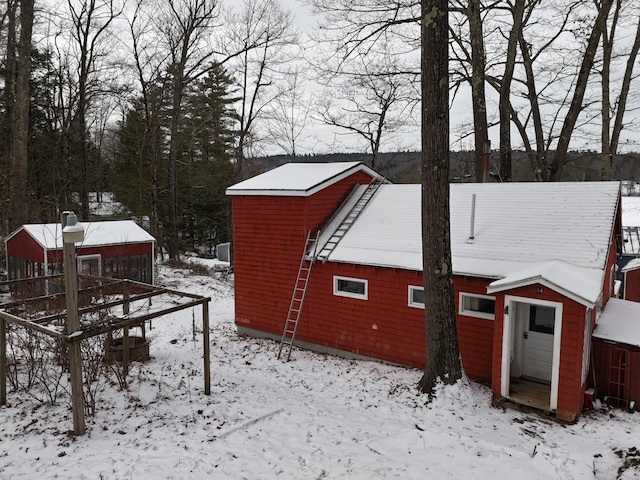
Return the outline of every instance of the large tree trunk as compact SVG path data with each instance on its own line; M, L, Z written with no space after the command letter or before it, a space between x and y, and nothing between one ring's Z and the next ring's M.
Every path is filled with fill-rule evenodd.
M463 375L458 345L453 290L449 216L449 130L448 57L448 9L447 0L422 0L422 55L421 64L422 78L421 82L422 92L422 209L423 269L425 296L425 324L427 352L426 368L419 385L424 393L432 393L437 381L453 384Z
M484 149L485 143L488 139L488 127L486 105L485 80L485 54L480 0L469 0L467 11L470 35L472 70L471 83L475 154L474 152L476 182L480 183L485 181L488 173L484 171Z
M8 231L12 231L29 220L29 205L27 193L28 169L28 144L30 92L32 30L34 15L34 0L24 0L14 5L19 5L19 16L15 8L7 12L14 18L9 18L9 35L7 47L7 67L8 119L9 197L10 208L7 213Z

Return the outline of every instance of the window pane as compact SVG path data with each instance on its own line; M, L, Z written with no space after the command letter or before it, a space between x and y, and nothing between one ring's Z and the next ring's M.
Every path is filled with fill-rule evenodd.
M424 305L425 303L425 294L424 289L414 288L412 288L411 301L415 304L420 304Z
M360 295L365 295L365 286L364 282L346 279L337 279L337 288L339 291L357 294Z
M529 330L535 332L552 334L554 333L555 319L555 308L553 307L540 306L536 305L530 305L530 321Z
M484 313L491 314L495 314L495 301L496 300L482 297L470 296L464 296L464 309L467 310Z

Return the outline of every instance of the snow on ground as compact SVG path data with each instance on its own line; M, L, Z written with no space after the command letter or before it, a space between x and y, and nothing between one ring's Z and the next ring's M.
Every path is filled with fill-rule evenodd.
M640 196L622 196L622 222L623 226L640 226Z
M8 392L9 405L0 408L0 479L81 479L273 479L492 479L496 478L541 479L627 479L640 477L640 415L617 410L588 412L575 424L563 425L531 412L492 407L490 391L479 384L459 385L442 389L431 404L415 390L421 371L372 362L347 360L294 349L290 363L277 360L278 343L272 341L238 337L233 323L233 292L229 277L222 271L214 277L193 275L187 270L160 268L158 283L177 289L211 297L212 395L203 395L200 313L188 310L154 320L149 334L152 360L132 365L128 390L119 390L114 379L103 384L96 415L87 419L87 434L78 438L68 434L73 422L67 398L56 405L40 404L24 393Z

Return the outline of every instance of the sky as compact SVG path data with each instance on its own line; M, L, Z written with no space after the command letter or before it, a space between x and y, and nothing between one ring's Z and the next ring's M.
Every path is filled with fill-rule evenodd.
M491 406L491 390L479 384L465 383L440 389L435 400L429 404L416 388L421 371L367 361L355 361L294 349L290 363L277 360L278 342L237 336L234 323L233 277L224 271L204 276L160 265L157 282L172 289L210 297L211 345L211 396L203 395L201 323L200 311L186 310L155 319L147 332L152 360L132 364L127 389L120 389L115 374L98 381L96 414L87 418L87 435L75 437L69 435L72 419L67 396L61 393L56 404L38 402L36 388L30 394L8 390L8 405L0 407L0 479L178 479L276 479L280 480L475 479L517 478L521 480L631 479L640 477L637 447L640 443L640 415L596 405L599 409L587 412L574 424L561 424L532 412Z
M336 151L370 151L369 145L355 135L346 135L344 130L315 123L306 128L297 147L305 153L328 153ZM458 91L455 98L451 97L450 120L450 142L452 150L473 150L473 137L469 135L469 127L472 123L471 96L469 86L463 85ZM400 133L389 134L384 137L382 151L420 150L420 132L418 126L413 126ZM317 29L317 20L300 0L281 0L282 5L293 13L296 25L303 34ZM622 131L620 153L640 150L640 134L635 126ZM598 151L601 147L599 143L576 134L572 140L571 149L583 150L588 149ZM489 129L489 137L492 143L492 150L497 151L499 147L499 127L495 125ZM487 100L490 108L497 116L497 98L492 88L487 88ZM517 150L522 142L520 135L514 126L512 128L512 143ZM631 108L635 98L632 94L628 103ZM628 122L633 114L638 122L637 115L631 113L626 116ZM579 120L583 122L586 116L582 115ZM489 118L490 124L496 120Z

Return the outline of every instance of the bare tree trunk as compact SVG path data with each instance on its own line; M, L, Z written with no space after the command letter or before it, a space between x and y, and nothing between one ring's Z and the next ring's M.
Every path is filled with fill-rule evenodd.
M423 392L431 394L438 380L451 385L463 376L458 344L453 292L449 218L449 129L448 56L448 0L422 0L421 38L422 42L421 70L422 106L422 207L423 269L425 296L425 325L427 352L427 364L419 386Z
M171 117L169 155L168 164L168 217L167 221L168 253L170 259L179 259L179 251L177 203L177 171L176 171L178 151L178 138L179 128L182 110L182 100L184 85L184 62L173 66L173 97ZM184 51L185 53L188 45L184 42Z
M12 67L7 73L13 77L10 86L11 101L9 121L10 197L10 205L8 222L9 232L29 221L29 205L27 191L29 111L30 103L30 83L32 32L34 16L34 0L21 0L19 4L19 39L8 40L13 47L6 52L13 57L9 63ZM17 34L18 29L15 23L18 18L14 18L13 36Z
M606 28L606 23L613 0L602 0L595 23L590 34L576 83L573 97L561 130L555 154L549 173L547 180L552 181L557 181L561 179L563 168L566 162L569 145L578 117L583 108L583 101L587 86L588 81L593 65L601 35Z
M484 161L483 156L485 143L488 139L488 127L486 105L485 80L485 57L484 42L480 0L468 0L467 16L469 20L469 27L471 50L472 73L471 77L472 105L473 113L475 174L476 182L480 183L485 180L487 172L484 172Z
M500 86L499 111L500 121L500 177L502 182L511 182L512 174L511 137L510 133L511 125L511 116L512 112L510 98L512 81L515 65L518 40L522 28L524 9L524 0L516 0L512 11L513 25L508 39L507 54L504 73Z
M618 148L620 135L623 128L623 120L626 109L626 105L632 79L634 67L640 48L640 16L639 14L634 41L628 57L619 96L618 98L615 119L613 123L613 128L609 135L610 121L609 117L610 101L609 83L608 79L610 72L603 65L603 137L602 180L610 180L614 178L615 158ZM610 39L610 55L613 45L613 32ZM606 119L605 117L605 101L608 105ZM606 61L607 51L603 54L605 62ZM619 0L616 6L616 14L619 7ZM607 121L607 130L605 133L605 120ZM606 145L607 156L604 155Z

